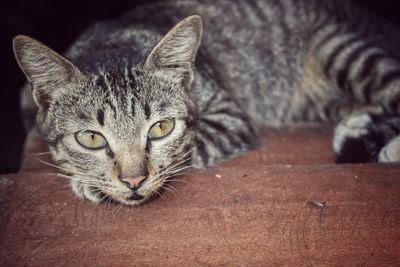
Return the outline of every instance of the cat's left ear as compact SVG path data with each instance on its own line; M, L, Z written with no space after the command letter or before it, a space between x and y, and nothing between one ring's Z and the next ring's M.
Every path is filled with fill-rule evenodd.
M172 69L186 77L189 75L191 82L195 57L201 41L202 31L202 20L200 16L196 15L192 15L184 19L174 26L159 42L150 53L145 62L145 66L152 68Z

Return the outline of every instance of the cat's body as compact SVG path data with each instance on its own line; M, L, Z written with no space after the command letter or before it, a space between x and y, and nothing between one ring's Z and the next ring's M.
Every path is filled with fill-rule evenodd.
M104 182L113 181L114 188L121 173L144 178L139 185L134 181L134 198L125 188L121 194L104 190L101 183L72 182L75 193L98 202L97 189L124 203L137 204L145 200L162 186L167 175L173 175L186 160L194 167L208 166L257 146L257 131L263 127L303 121L318 121L341 122L335 132L334 149L343 160L398 161L398 142L395 138L400 132L397 116L400 93L400 67L396 47L400 42L393 27L345 1L298 0L234 1L187 1L183 0L144 5L132 11L117 21L98 23L79 37L65 55L78 69L64 62L61 67L68 74L53 80L29 71L36 66L54 66L52 58L24 55L34 41L23 40L15 45L17 58L28 79L43 93L35 95L40 110L38 118L40 130L51 148L54 160L77 176L85 174ZM65 133L72 135L87 128L102 134L108 142L103 155L79 151ZM150 142L146 136L151 125L166 118L175 119L174 128L164 141ZM155 47L157 43L171 26L193 13L202 17L205 28L200 48L201 22L198 17L192 17L179 24ZM74 87L55 96L43 89L50 84L54 87ZM37 50L47 54L47 48L39 46ZM197 51L195 69L191 67ZM41 101L42 94L51 94Z

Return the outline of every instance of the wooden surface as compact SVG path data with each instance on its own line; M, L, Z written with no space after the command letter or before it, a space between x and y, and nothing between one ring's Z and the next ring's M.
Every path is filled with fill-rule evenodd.
M311 126L269 131L264 138L265 147L205 171L196 171L180 179L187 181L173 184L178 193L165 192L163 197L137 208L109 205L97 205L74 198L65 180L49 175L56 170L39 163L31 153L47 150L39 138L32 137L27 145L25 163L20 173L0 176L0 206L2 215L0 221L0 266L182 266L205 265L248 266L400 266L400 164L332 165L334 158L330 150L330 127Z

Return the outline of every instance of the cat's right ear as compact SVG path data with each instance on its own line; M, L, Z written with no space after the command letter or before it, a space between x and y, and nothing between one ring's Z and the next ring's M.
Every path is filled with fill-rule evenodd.
M145 67L173 70L182 76L182 77L189 78L189 83L191 82L194 62L201 40L202 32L202 20L200 16L196 15L192 15L184 19L174 26L159 42L150 53L145 62Z
M21 69L25 75L32 89L32 93L36 104L40 107L47 109L49 102L57 92L57 89L70 82L73 77L80 74L80 71L69 61L45 45L27 36L19 35L13 39L13 48L16 59Z

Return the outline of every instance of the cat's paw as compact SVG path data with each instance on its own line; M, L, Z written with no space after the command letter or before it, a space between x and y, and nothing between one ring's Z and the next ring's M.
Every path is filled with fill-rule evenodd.
M345 150L349 150L345 147L350 146L354 146L350 142L354 143L355 142L367 134L368 134L368 125L373 121L370 115L366 113L362 113L364 114L354 115L349 117L338 124L334 130L333 145L334 152L339 155L345 154Z
M342 163L381 162L396 162L400 161L400 140L398 137L400 133L400 117L385 114L373 115L366 113L361 114L353 114L339 124L336 128L334 134L333 146L334 150L337 154L337 162Z
M400 136L398 136L390 141L387 145L382 148L379 154L378 159L379 162L384 162L382 163L391 162L400 162Z

